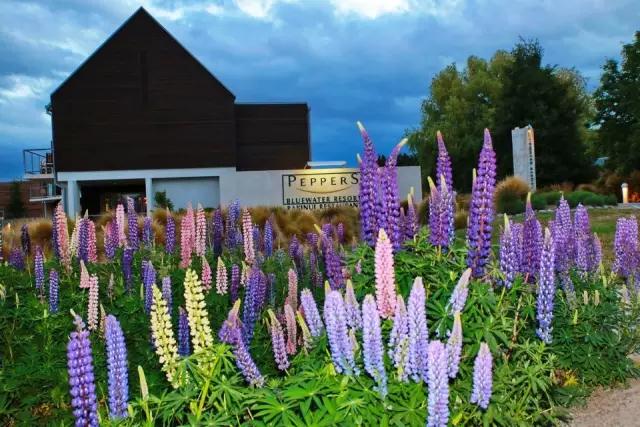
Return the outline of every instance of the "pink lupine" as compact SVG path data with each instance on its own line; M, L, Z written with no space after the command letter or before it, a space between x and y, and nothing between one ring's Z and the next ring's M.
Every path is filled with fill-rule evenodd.
M69 244L69 235L68 231L67 218L61 203L59 203L56 208L55 214L56 220L56 236L58 247L58 253L60 257L60 261L67 271L71 271L71 256Z
M125 212L123 204L119 203L116 209L116 220L118 232L118 243L119 247L126 247L127 241L125 230Z
M253 237L253 226L250 213L245 207L242 213L242 221L243 243L244 247L245 261L250 265L254 263L255 259L255 255Z
M211 289L212 281L212 271L210 266L206 258L203 256L201 257L202 265L201 279L203 288L207 293Z
M226 295L228 290L228 285L227 270L225 265L221 257L218 257L217 265L216 278L216 290L219 295Z
M91 331L95 331L98 326L98 300L99 294L98 281L98 277L95 275L91 275L89 281L88 313L87 317L88 325L88 329Z
M380 229L375 249L375 265L376 287L376 298L378 309L382 318L389 318L393 316L395 309L396 297L394 263L392 250L393 251L392 245L384 229Z
M298 288L298 277L296 271L293 269L289 269L288 274L288 294L286 298L285 304L289 303L295 312L297 310L298 304L297 290Z
M180 268L187 268L191 263L191 256L194 249L195 237L195 223L193 209L189 203L186 213L181 220L181 257Z
M97 252L96 233L95 224L92 220L87 220L88 228L88 258L90 262L95 263L97 262Z
M206 246L207 228L205 212L201 204L198 204L195 222L195 237L194 248L196 255L201 256L205 255Z
M285 318L287 333L287 338L286 349L288 354L295 354L297 350L297 326L295 313L293 309L290 304L285 304L284 310Z
M90 276L88 271L84 263L84 261L80 260L80 288L87 289L91 288L90 287Z

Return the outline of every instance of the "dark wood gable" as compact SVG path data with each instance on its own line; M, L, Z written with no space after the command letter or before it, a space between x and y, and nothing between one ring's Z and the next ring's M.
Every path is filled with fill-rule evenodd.
M226 88L152 17L142 7L132 16L52 94L54 154L56 171L75 171L215 167L232 167L236 165L234 102L235 96Z

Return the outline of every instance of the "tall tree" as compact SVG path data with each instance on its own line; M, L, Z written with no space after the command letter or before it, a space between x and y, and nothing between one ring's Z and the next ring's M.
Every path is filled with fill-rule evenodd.
M609 157L607 164L620 172L625 174L640 168L640 30L635 35L635 39L630 43L623 46L621 64L611 58L604 65L599 88L595 92L594 96L597 111L595 123L599 130L596 142L599 153Z
M7 206L7 216L11 218L20 218L26 216L26 210L22 198L21 187L21 183L18 181L13 181L11 185L10 190L9 202Z

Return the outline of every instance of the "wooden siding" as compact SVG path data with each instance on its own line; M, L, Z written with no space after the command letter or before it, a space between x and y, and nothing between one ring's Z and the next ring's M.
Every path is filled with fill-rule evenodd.
M21 196L26 212L26 217L41 217L43 214L43 206L42 202L35 202L33 203L29 202L29 183L25 181L21 181ZM7 208L11 199L11 192L12 182L0 182L0 208L4 209L5 217L9 214Z

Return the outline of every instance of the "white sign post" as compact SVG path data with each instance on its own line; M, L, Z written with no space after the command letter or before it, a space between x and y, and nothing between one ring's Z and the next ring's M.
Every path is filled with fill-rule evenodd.
M535 147L533 128L529 125L523 128L515 127L512 132L513 165L514 171L514 175L520 177L527 182L532 192L536 190Z

